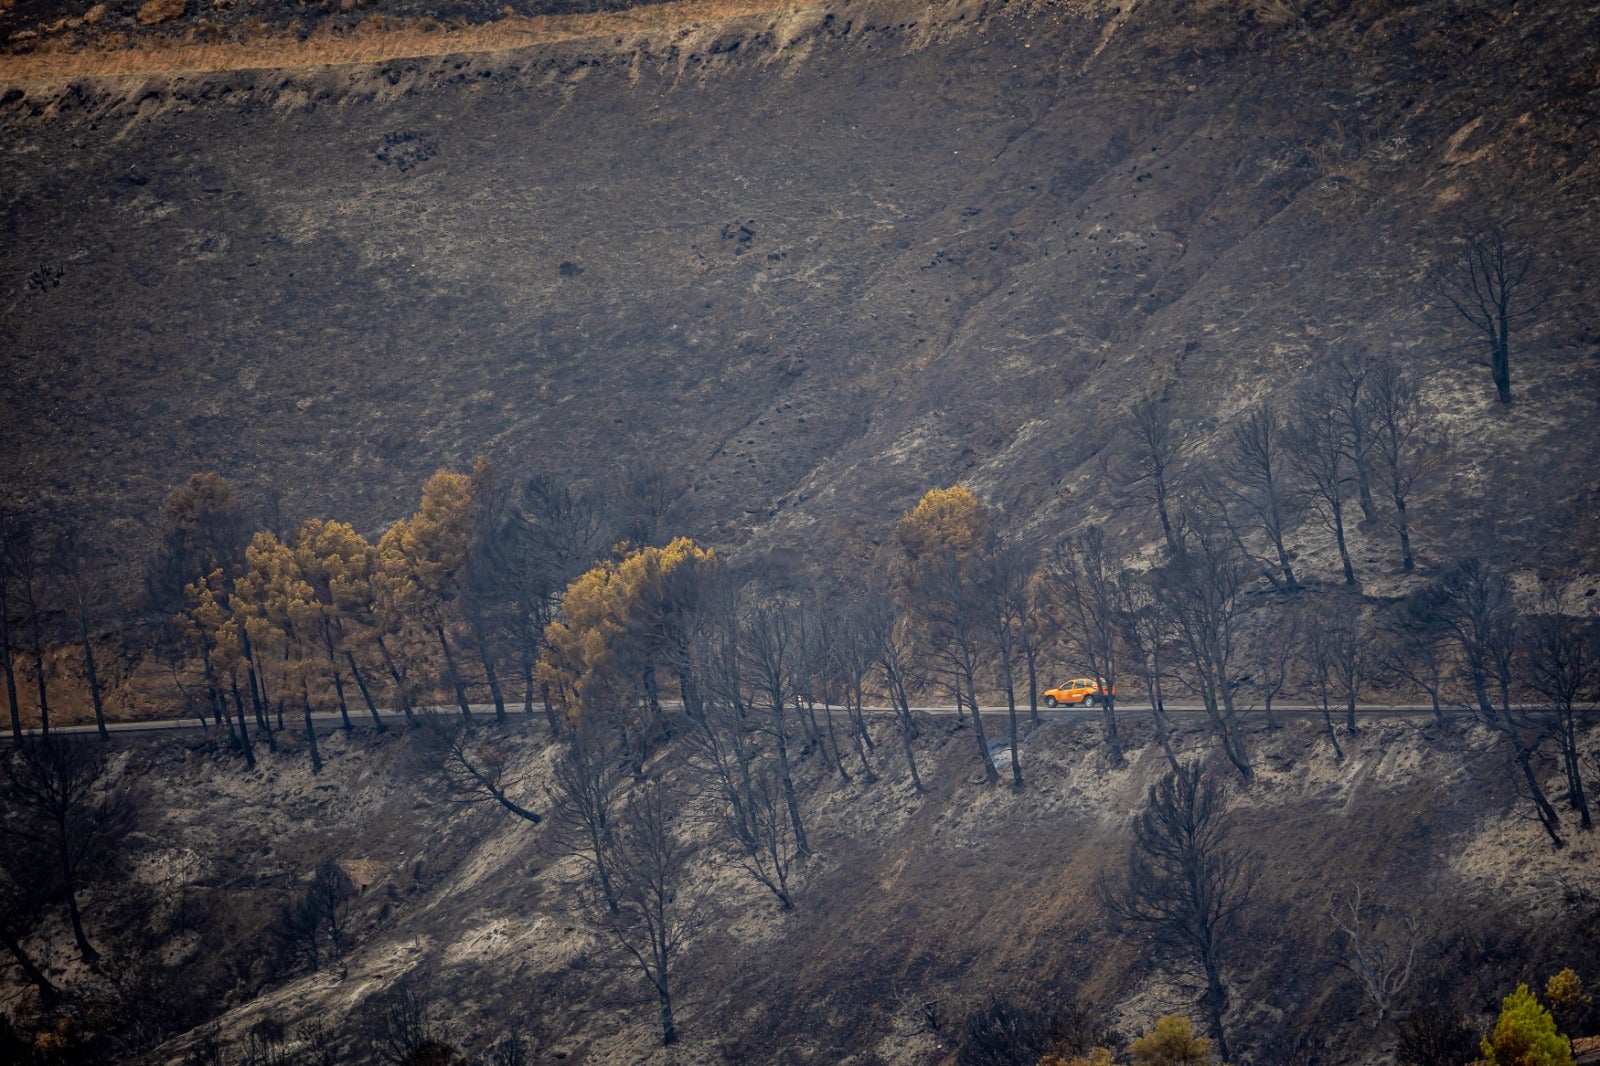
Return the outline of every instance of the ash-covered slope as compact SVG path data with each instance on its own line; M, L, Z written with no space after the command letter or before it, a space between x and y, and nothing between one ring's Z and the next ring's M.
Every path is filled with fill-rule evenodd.
M514 52L344 68L25 84L3 94L5 404L0 413L0 478L16 504L64 509L125 542L187 473L213 467L281 505L284 520L329 513L372 529L404 512L428 471L485 453L510 471L548 470L605 485L629 461L668 461L689 476L693 531L721 545L793 546L832 560L869 557L894 517L929 486L963 479L1020 523L1054 526L1110 515L1127 403L1152 389L1213 430L1257 397L1287 389L1335 343L1400 351L1421 375L1453 461L1416 504L1424 567L1494 526L1505 549L1560 566L1595 568L1596 302L1600 8L1579 2L1519 8L1451 3L1232 4L1150 0L1122 5L847 3ZM1517 406L1496 409L1486 372L1447 317L1427 306L1425 275L1449 242L1487 216L1502 221L1557 267L1553 298L1516 342Z
M1001 993L1028 1005L1076 999L1126 1039L1166 1012L1197 1016L1195 985L1139 931L1111 928L1095 885L1117 885L1130 847L1129 825L1167 765L1146 721L1126 721L1129 764L1112 767L1095 724L1054 722L1027 738L1027 789L984 787L971 767L971 736L931 721L919 759L931 792L915 797L886 728L876 761L882 779L844 781L813 757L800 764L798 791L814 854L792 871L797 908L789 913L714 846L700 853L680 891L700 909L672 973L682 1043L662 1049L653 996L635 968L581 919L574 903L590 868L565 854L548 821L534 827L491 806L456 804L415 757L425 733L326 737L324 773L313 777L304 752L265 753L255 772L207 744L160 739L136 744L115 766L147 795L141 833L126 845L133 878L85 895L86 922L112 958L142 943L124 997L149 989L147 1037L167 1023L167 1039L136 1061L181 1064L207 1034L219 1036L233 1062L253 1027L268 1021L293 1034L319 1023L338 1038L342 1062L371 1063L386 1004L409 988L459 1048L483 1062L488 1045L509 1032L531 1040L536 1062L924 1064L949 1061L963 1017ZM1254 901L1228 951L1229 1027L1242 1062L1304 1065L1384 1061L1394 1039L1349 973L1328 910L1361 890L1372 935L1417 946L1417 971L1400 1001L1429 1000L1487 1029L1505 993L1569 965L1590 974L1600 953L1591 833L1556 853L1523 810L1486 732L1376 719L1344 742L1340 761L1311 720L1252 734L1261 767L1255 784L1234 796L1235 841L1263 860ZM345 959L308 974L278 947L279 911L324 860L338 860L362 891L349 907ZM475 741L500 752L530 802L549 779L555 748L518 724ZM90 990L62 923L33 930L26 943L58 978ZM690 804L676 822L684 839L708 846L715 821L710 802ZM1201 731L1178 729L1179 756L1203 758L1212 745ZM20 977L0 990L11 1005L28 998ZM681 770L670 753L652 771L671 781ZM219 1020L184 1033L174 1016ZM930 1030L918 1005L934 1004L941 1024Z

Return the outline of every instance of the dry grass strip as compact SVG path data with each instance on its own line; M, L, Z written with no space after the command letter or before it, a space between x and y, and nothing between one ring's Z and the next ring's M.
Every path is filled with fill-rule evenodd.
M430 20L369 19L348 32L317 32L303 42L273 35L245 41L201 41L154 38L127 45L39 51L26 54L0 55L0 84L17 85L38 82L160 74L182 74L265 69L273 70L370 64L408 58L493 53L559 42L656 33L810 5L792 0L673 0L616 12L552 16L514 16L475 26L446 27Z

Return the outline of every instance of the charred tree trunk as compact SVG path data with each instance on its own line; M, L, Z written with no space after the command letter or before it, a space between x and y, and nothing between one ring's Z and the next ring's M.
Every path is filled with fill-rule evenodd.
M446 672L456 697L457 703L464 721L471 725L472 719L469 702L462 679L456 664L454 655L442 625L435 624L435 631L442 650L446 665Z
M504 698L490 648L480 626L476 624L471 626L480 658L484 666L486 682L491 694L495 709L496 721L503 724L507 718Z
M375 731L381 733L387 730L387 726L383 721L362 672L359 668L352 653L346 651L346 660L351 672L352 677L355 681L374 724Z
M83 623L80 615L80 641L84 658L85 676L89 686L97 730L102 739L110 738L106 722L102 692L93 650L92 638L87 626Z
M35 670L41 728L41 734L49 735L49 714L47 682L43 658L43 644L36 608L31 624L31 652Z
M411 703L411 695L406 686L397 664L381 634L376 636L376 643L395 689L395 701L404 714L408 724L414 723L413 710Z
M61 993L25 952L20 942L4 924L0 922L0 942L12 956L22 970L27 980L38 988L41 1005L48 1006L54 1005L59 999Z
M251 741L248 735L246 716L241 692L236 678L232 678L231 683L231 692L238 719L238 728L241 747L246 760L247 768L254 769L256 762Z
M561 726L560 718L554 705L550 689L548 683L540 683L540 694L552 737L560 736Z
M0 665L3 669L5 680L13 739L20 742L23 737L20 715L20 708L13 660L10 645L8 627L2 627L0 631Z
M98 968L99 953L91 944L86 935L76 894L76 880L72 857L72 847L64 812L55 819L62 885L68 908L70 921L75 943L84 962L92 968Z
M312 763L313 774L320 774L323 766L317 741L309 695L303 689L302 696L302 704L305 734Z
M774 738L785 801L795 838L797 855L802 858L809 857L811 853L800 814L796 792L792 777L782 710L780 706L773 708L774 724Z

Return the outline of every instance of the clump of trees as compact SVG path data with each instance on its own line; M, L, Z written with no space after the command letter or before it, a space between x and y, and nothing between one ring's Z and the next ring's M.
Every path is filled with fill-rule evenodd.
M233 486L215 474L196 475L168 500L143 595L176 689L225 738L247 772L282 747L302 750L318 774L328 728L414 726L449 792L539 827L541 846L585 870L580 910L591 931L631 962L656 999L664 1044L677 1039L673 962L698 921L692 870L703 862L735 868L782 915L804 910L813 832L801 801L806 777L857 787L943 788L918 762L927 724L914 705L931 692L951 700L982 782L1024 789L1027 728L1040 722L1041 681L1068 663L1102 682L1096 708L1106 767L1123 767L1126 696L1143 692L1170 770L1136 820L1126 876L1103 896L1117 920L1149 930L1166 960L1199 976L1207 1040L1165 1022L1132 1049L1135 1062L1229 1053L1230 932L1252 901L1257 861L1230 836L1227 777L1246 788L1256 779L1256 723L1277 728L1273 701L1310 696L1334 759L1359 731L1358 702L1377 684L1426 692L1439 723L1460 702L1504 752L1511 778L1555 847L1566 844L1565 804L1580 831L1592 828L1582 714L1597 693L1597 636L1552 578L1530 600L1490 562L1469 558L1441 570L1387 617L1360 593L1362 577L1346 539L1354 524L1388 523L1399 573L1416 570L1414 498L1449 454L1409 371L1395 360L1345 349L1285 406L1247 409L1207 461L1190 426L1154 395L1131 405L1125 489L1151 509L1162 532L1155 551L1092 524L1052 541L1005 535L1003 516L963 485L931 489L895 523L888 563L842 592L814 575L745 567L676 532L678 482L658 472L628 479L614 513L548 477L511 485L480 460L470 472L439 471L423 485L415 511L372 537L336 520L313 517L291 530L252 529ZM67 639L83 667L103 737L101 599L76 539L48 540L23 521L4 519L0 643L14 736L22 738L18 665L35 686L41 733L52 739L46 648ZM1381 1020L1406 1021L1418 1047L1456 1048L1451 1022L1401 1007L1413 961L1375 933L1372 904L1358 894L1330 912L1346 961ZM349 886L326 864L284 910L279 931L307 968L343 963ZM1164 704L1177 694L1198 701L1220 757L1213 769L1178 758ZM497 725L540 722L557 745L543 779L526 775ZM974 1050L1000 1030L1043 1032L1053 1025L1000 1003L966 1038ZM1294 532L1309 521L1330 531L1338 560L1324 575L1295 549ZM0 916L4 944L44 997L56 991L13 936L16 908ZM60 891L83 959L95 959L63 858ZM1026 1054L1093 1061L1104 1049L1052 1038ZM868 702L888 702L897 746L869 727ZM26 744L6 766L14 796L29 795ZM29 847L47 852L52 814L38 813Z
M1488 1066L1573 1066L1570 1040L1558 1032L1552 1015L1524 984L1506 997L1492 1033L1481 1041L1481 1051Z

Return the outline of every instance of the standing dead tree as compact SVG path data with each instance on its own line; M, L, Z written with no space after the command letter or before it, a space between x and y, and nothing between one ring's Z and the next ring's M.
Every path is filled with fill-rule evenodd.
M1053 557L1052 574L1067 643L1094 677L1100 680L1106 691L1100 707L1112 766L1123 766L1125 759L1118 730L1115 692L1124 649L1119 578L1120 568L1101 528L1092 525L1059 545Z
M48 855L26 840L14 836L0 855L0 943L18 966L27 980L36 987L42 1005L51 1007L58 999L61 992L22 945L27 932L38 920L42 910L49 900L48 890L33 873L41 862L48 863Z
M1231 535L1216 518L1201 511L1188 512L1180 552L1157 572L1157 598L1170 618L1187 671L1186 683L1199 695L1225 754L1247 784L1253 779L1253 768L1243 735L1238 705L1240 637L1248 607L1246 600L1252 566Z
M1411 528L1408 506L1414 487L1443 464L1446 448L1441 440L1430 440L1424 434L1425 427L1416 382L1393 358L1379 361L1373 369L1365 394L1367 415L1371 433L1371 456L1374 469L1387 491L1395 510L1395 527L1401 549L1402 569L1409 574L1415 566L1410 536Z
M771 893L782 911L792 911L797 903L789 879L800 854L785 808L779 776L770 758L752 764L742 784L739 808L724 806L721 811L724 836L733 845L730 851L734 865Z
M896 714L897 732L902 742L914 793L920 796L925 790L917 767L914 744L919 734L918 724L911 710L910 694L916 686L917 655L915 639L902 619L897 618L888 594L875 590L870 593L863 607L860 622L862 638L869 649Z
M1298 612L1283 605L1269 607L1254 639L1248 642L1245 662L1251 671L1251 682L1262 698L1262 706L1268 729L1275 730L1282 726L1274 714L1273 703L1291 684L1291 667L1297 656L1302 637Z
M312 973L318 971L325 959L337 966L341 979L346 976L345 955L348 937L348 912L350 902L357 892L349 877L334 859L327 859L318 865L304 891L286 904L279 918L276 930L287 946L303 959Z
M1250 526L1265 538L1273 554L1271 559L1262 559L1262 572L1275 587L1292 594L1300 588L1286 544L1287 530L1299 516L1304 496L1290 480L1290 443L1282 420L1271 403L1262 403L1232 427L1230 447L1221 466L1227 508L1223 511L1233 527Z
M0 670L4 676L12 736L19 744L23 739L18 692L13 654L16 635L13 628L13 614L16 598L12 573L5 560L11 552L10 541L20 533L19 519L8 511L0 510Z
M793 779L789 748L789 706L795 691L795 671L800 650L790 605L774 598L764 598L749 608L744 621L740 663L747 687L766 714L765 732L776 760L776 769L798 853L802 858L810 854Z
M1491 376L1499 404L1510 405L1513 399L1511 384L1511 342L1514 329L1541 310L1548 298L1548 275L1535 269L1535 257L1498 226L1492 226L1458 244L1454 250L1432 273L1431 286L1436 305L1462 318L1488 351Z
M8 604L16 613L16 626L27 634L27 650L33 670L41 732L48 733L50 729L48 679L44 652L51 642L46 632L48 568L39 532L31 521L6 515L0 528L0 567L5 573L4 582ZM9 691L14 709L16 707L14 691ZM7 652L8 682L11 656Z
M998 782L998 773L991 759L976 693L976 680L984 663L985 635L980 612L982 591L987 582L974 575L972 566L952 554L930 559L921 572L911 612L921 625L924 651L933 664L933 668L957 703L970 709L974 735L986 783Z
M1133 439L1131 454L1133 473L1128 480L1129 487L1143 492L1156 510L1169 552L1176 553L1180 548L1170 511L1175 485L1179 477L1187 446L1187 433L1177 421L1172 407L1153 394L1145 394L1131 406L1128 422Z
M549 830L542 844L557 854L576 857L593 871L600 890L600 897L609 911L615 913L618 905L609 867L614 827L624 775L617 753L611 749L603 724L581 717L566 733L566 746L554 761L550 785L546 790Z
M1344 754L1335 731L1331 708L1336 700L1335 663L1338 657L1339 634L1337 625L1313 609L1303 608L1296 627L1300 634L1298 656L1321 712L1325 734L1332 748L1336 761L1342 761Z
M1182 766L1148 789L1146 809L1134 819L1134 837L1124 885L1118 890L1102 883L1099 896L1115 920L1148 928L1161 948L1177 965L1194 971L1205 984L1199 1000L1222 1059L1231 1058L1224 1026L1229 997L1224 973L1233 954L1240 916L1251 903L1260 867L1257 856L1233 843L1227 786L1197 763Z
M1371 431L1365 398L1366 385L1373 361L1364 348L1354 345L1338 347L1327 362L1321 388L1326 400L1332 401L1332 411L1338 418L1341 438L1346 449L1346 458L1355 478L1356 496L1364 523L1370 524L1377 520L1371 488Z
M1508 579L1477 559L1467 559L1441 578L1431 591L1429 609L1456 648L1458 663L1475 700L1480 719L1505 740L1540 824L1558 850L1566 845L1559 831L1559 817L1546 796L1533 764L1535 742L1522 713L1510 701L1509 665L1517 643L1518 616ZM1490 682L1498 684L1500 700L1496 701L1490 693Z
M876 746L867 727L864 711L866 686L875 666L871 643L864 614L860 607L852 605L835 621L823 622L830 634L826 643L830 661L828 673L843 702L850 721L851 742L862 765L863 777L867 784L876 783L878 776L870 757Z
M1410 1013L1395 1006L1410 981L1416 968L1418 952L1423 939L1420 920L1413 912L1396 913L1375 903L1359 885L1343 896L1334 896L1329 903L1328 919L1340 948L1339 965L1358 980L1366 997L1376 1011L1374 1027L1386 1020L1404 1018Z
M982 622L986 630L998 682L1006 701L1009 755L1013 788L1023 788L1019 749L1020 745L1017 706L1017 668L1022 665L1029 606L1029 586L1034 570L1032 553L1021 543L996 541L990 544L985 572L985 594L980 604Z
M414 987L406 987L390 994L382 1003L373 1047L378 1061L387 1066L452 1066L460 1060L452 1043L448 1029L436 1020L431 1003Z
M562 591L598 553L604 540L604 525L600 505L551 477L536 475L524 483L519 506L510 511L499 533L501 543L497 551L505 566L501 576L509 602L507 622L516 668L522 679L524 713L533 714L535 694L539 696L552 736L561 732L561 724L549 682L537 679L537 664L547 649L545 630L557 616Z
M31 737L13 745L0 764L4 777L3 799L9 815L0 821L0 835L9 836L50 856L60 898L65 902L75 943L84 962L96 966L100 956L86 935L78 895L86 876L107 847L131 829L132 809L121 796L99 794L107 757L99 742L56 734Z
M1348 457L1355 452L1349 428L1341 406L1339 393L1325 380L1300 396L1295 405L1287 440L1290 465L1309 490L1314 510L1334 535L1346 586L1355 586L1356 578L1346 538L1345 502L1353 476L1353 465Z
M1448 635L1432 605L1433 595L1431 590L1407 598L1405 611L1391 621L1381 640L1378 652L1378 660L1382 673L1388 677L1413 684L1428 694L1437 725L1444 725L1443 694L1449 668Z
M61 599L83 658L84 677L88 685L98 733L103 738L109 737L105 716L103 688L95 651L95 638L107 612L107 582L97 568L81 536L73 529L58 535L51 552L51 562L59 580Z
M684 943L701 922L698 901L686 884L693 850L679 838L674 827L680 809L680 798L660 781L650 781L638 786L618 822L610 855L617 908L615 912L591 890L579 896L587 921L635 963L657 997L663 1047L677 1042L678 1034L673 1011L672 967Z
M1358 732L1356 713L1361 687L1368 673L1372 658L1372 639L1363 621L1359 601L1341 596L1325 606L1322 613L1330 635L1331 666L1339 695L1344 703L1347 733L1353 736Z
M1593 827L1582 770L1578 733L1580 718L1586 713L1578 704L1593 700L1600 677L1600 640L1592 623L1571 613L1558 581L1543 586L1536 612L1528 616L1522 635L1522 654L1529 686L1549 704L1544 714L1545 730L1558 746L1567 781L1568 803L1585 831Z
M1128 570L1118 575L1118 600L1123 640L1127 649L1130 670L1143 684L1166 760L1173 771L1177 772L1179 764L1172 746L1170 729L1164 704L1164 686L1168 676L1169 646L1173 639L1171 617L1161 606L1150 585Z
M735 598L728 596L703 605L693 636L700 697L685 726L690 769L705 782L706 817L729 862L771 892L782 910L792 910L795 902L789 883L790 873L801 855L794 822L790 819L776 752L765 718L749 700L743 667L744 628Z

